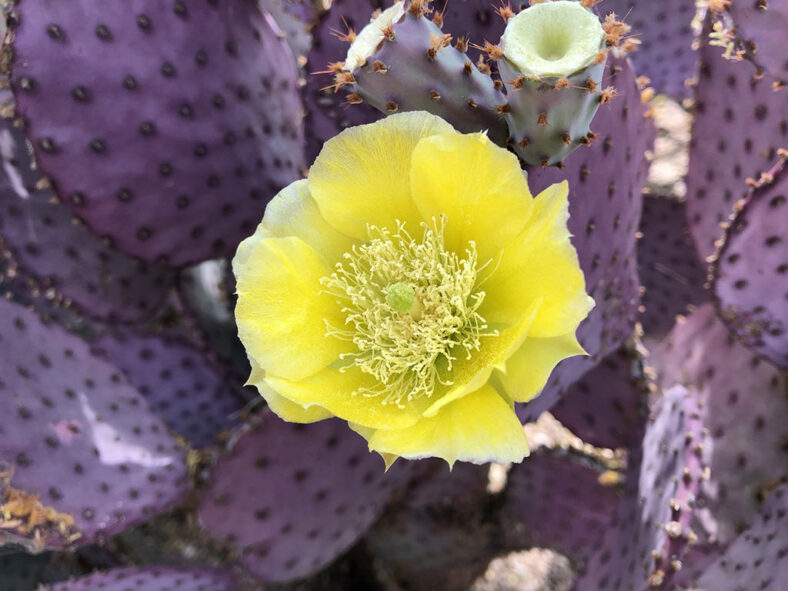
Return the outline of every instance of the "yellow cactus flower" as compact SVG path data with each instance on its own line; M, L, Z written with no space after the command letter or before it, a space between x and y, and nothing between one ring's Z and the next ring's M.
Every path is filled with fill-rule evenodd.
M275 413L288 422L312 422L336 415L367 439L370 448L388 459L440 457L449 462L519 462L529 453L523 430L514 412L514 402L528 401L540 392L555 365L564 358L584 353L574 334L592 307L568 230L567 183L555 184L533 198L515 155L493 144L484 133L460 134L441 118L422 112L409 112L346 130L326 143L305 180L294 181L271 201L255 234L242 242L233 261L238 297L236 316L240 336L254 368L250 377Z

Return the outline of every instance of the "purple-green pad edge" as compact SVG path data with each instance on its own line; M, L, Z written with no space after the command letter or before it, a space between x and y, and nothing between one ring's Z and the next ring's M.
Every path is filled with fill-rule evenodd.
M111 536L164 511L180 501L187 489L185 454L159 418L151 412L145 400L125 380L119 370L92 354L87 343L53 325L44 325L32 311L0 299L0 340L2 348L0 391L9 420L0 425L0 459L6 465L5 476L0 482L0 500L39 497L32 512L22 510L18 524L3 533L34 551L92 542ZM40 527L32 527L31 516L50 515Z
M271 24L271 18L252 0L216 3L162 3L151 0L107 6L92 0L80 0L68 3L46 0L39 2L20 2L15 8L10 76L18 116L26 122L26 132L34 147L38 165L54 181L58 195L96 234L108 237L117 248L150 262L160 260L176 266L233 254L239 241L254 230L268 201L283 187L299 177L302 158L301 102L298 95L295 65L290 50Z
M411 476L411 464L398 460L387 472L380 456L369 452L364 440L336 418L305 425L284 422L269 411L265 411L255 426L244 430L231 442L229 452L218 461L202 496L198 512L200 520L212 536L225 540L237 548L248 571L262 581L281 582L306 577L327 565L359 539L380 514L394 491L407 483Z

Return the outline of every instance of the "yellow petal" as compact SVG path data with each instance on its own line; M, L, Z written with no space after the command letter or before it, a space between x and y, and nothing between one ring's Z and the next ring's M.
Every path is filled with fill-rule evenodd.
M540 338L528 337L515 354L506 361L506 372L497 373L497 377L504 388L508 397L517 402L527 402L539 394L544 387L552 371L561 360L569 357L586 354L573 333L557 336L558 337Z
M516 416L512 407L503 400L492 387L486 385L478 390L444 407L436 416L424 419L407 428L392 430L378 429L369 440L370 449L383 453L414 459L430 457L441 457L451 465L457 460L479 463L494 461L501 462L520 462L529 452L523 428Z
M579 323L593 307L594 303L585 291L585 281L567 226L568 215L568 183L562 182L546 189L535 198L533 215L526 229L504 251L500 264L493 275L484 285L486 296L480 311L488 322L508 322L517 317L537 298L543 298L543 303L531 327L529 337L552 337L575 331Z
M486 135L482 133L465 134L440 134L420 140L414 151L410 177L414 200L425 220L446 216L445 243L447 248L463 254L469 241L475 241L481 264L497 256L501 248L512 241L524 228L531 214L533 199L516 156L492 143Z
M252 370L249 379L246 384L255 386L272 411L283 420L296 423L310 423L333 417L333 415L322 407L316 405L306 408L287 399L278 394L264 382L265 373L255 361L250 359Z
M402 409L393 404L382 404L382 396L366 396L361 393L353 393L362 388L373 388L377 386L375 379L354 366L350 366L345 372L333 367L328 367L304 380L293 381L268 373L265 378L266 383L278 393L295 403L307 408L313 405L319 405L338 417L364 427L389 429L406 427L415 423L420 418L426 403L418 400L406 403Z
M329 269L316 252L298 237L262 238L253 237L243 243L233 262L233 268L237 282L238 301L235 312L239 336L249 355L265 370L290 379L302 379L319 371L339 358L340 354L348 350L350 344L326 335L325 318L335 326L342 326L344 320L339 307L331 296L321 293L320 278L329 274Z
M355 240L339 232L327 223L320 213L316 203L309 192L307 179L302 179L292 183L282 190L266 207L264 217L257 231L264 237L279 237L296 236L305 242L331 266L340 260L342 255L350 251Z
M410 174L412 151L420 139L438 133L449 133L454 130L446 121L425 112L409 112L390 116L375 123L348 128L335 137L327 141L310 170L308 177L309 189L325 219L340 232L361 240L368 240L367 224L395 229L395 220L405 221L410 229L417 228L421 218L411 197Z
M483 386L489 379L494 369L505 370L507 359L518 350L528 335L530 327L539 310L541 299L531 303L531 308L522 315L516 324L500 332L499 336L482 338L482 344L479 351L474 351L469 359L461 358L457 360L453 377L453 383L444 394L435 400L431 406L425 410L424 415L428 417L435 416L443 407Z

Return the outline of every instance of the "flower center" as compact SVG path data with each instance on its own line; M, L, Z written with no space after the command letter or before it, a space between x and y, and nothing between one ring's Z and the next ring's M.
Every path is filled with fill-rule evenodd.
M404 223L398 222L396 232L373 226L368 229L369 240L346 253L334 272L321 280L327 292L336 297L346 316L345 327L335 327L326 321L327 334L355 343L357 350L342 356L364 372L375 377L380 386L354 392L370 396L384 396L383 402L400 405L415 398L432 395L437 385L452 385L453 364L461 353L468 359L480 348L482 337L497 336L498 332L490 329L478 311L486 292L478 290L478 275L489 263L479 266L475 243L469 242L465 258L444 248L444 220L431 226L422 223L423 235L419 242L406 231Z

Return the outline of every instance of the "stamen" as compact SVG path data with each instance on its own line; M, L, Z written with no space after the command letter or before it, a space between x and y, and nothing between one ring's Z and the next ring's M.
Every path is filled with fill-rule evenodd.
M374 226L368 227L369 241L352 248L336 266L335 272L321 280L326 292L334 296L346 317L344 328L333 326L326 320L327 334L354 343L358 350L342 356L351 363L343 369L354 366L375 377L380 386L361 389L353 394L382 397L382 403L403 406L405 402L424 396L431 397L438 385L451 385L455 361L463 352L467 360L481 345L481 338L497 336L498 332L490 329L478 311L486 293L479 290L478 273L491 262L478 266L475 243L469 242L465 259L444 247L445 218L429 226L422 223L423 237L418 242L407 231L403 222L397 222L396 232Z

